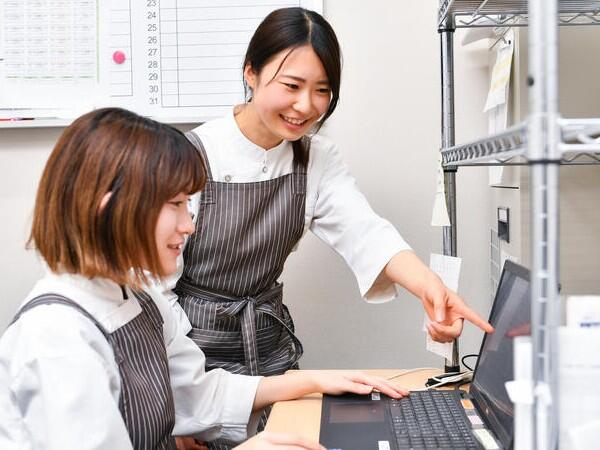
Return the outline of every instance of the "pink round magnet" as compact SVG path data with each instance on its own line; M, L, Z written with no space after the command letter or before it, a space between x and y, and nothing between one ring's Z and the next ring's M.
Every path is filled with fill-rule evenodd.
M125 53L119 50L117 51L115 51L112 56L114 62L118 64L122 64L125 61L126 57Z

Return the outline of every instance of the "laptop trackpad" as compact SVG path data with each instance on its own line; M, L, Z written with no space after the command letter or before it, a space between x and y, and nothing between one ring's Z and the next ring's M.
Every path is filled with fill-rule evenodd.
M320 443L329 449L354 450L392 450L396 448L387 418L388 412L386 403L379 399L379 394L374 394L366 396L350 395L340 396L324 395L321 422Z

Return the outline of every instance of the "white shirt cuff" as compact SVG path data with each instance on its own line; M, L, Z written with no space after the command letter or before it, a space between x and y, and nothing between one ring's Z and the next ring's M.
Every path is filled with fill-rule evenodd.
M360 292L364 300L373 303L383 303L394 299L398 294L395 284L387 276L384 272L386 266L393 257L401 251L411 250L410 246L397 234L397 241L393 244L388 241L379 243L380 252L372 251L369 259L362 264L370 264L362 270L355 270Z
M369 303L378 304L386 303L395 299L399 293L396 284L392 282L382 270L370 289L363 295L363 300Z
M258 421L251 417L254 402L258 385L262 377L253 377L228 373L229 377L227 380L227 389L224 396L223 424L223 438L236 442L240 442L248 438L249 433L255 434Z

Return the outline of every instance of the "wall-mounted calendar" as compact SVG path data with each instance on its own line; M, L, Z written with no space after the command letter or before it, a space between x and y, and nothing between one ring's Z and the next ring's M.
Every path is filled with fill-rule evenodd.
M166 122L197 122L221 115L232 105L243 101L242 64L247 44L260 21L273 10L284 7L300 6L322 12L322 0L0 0L0 118L58 118L67 121L86 111L103 106L120 106Z

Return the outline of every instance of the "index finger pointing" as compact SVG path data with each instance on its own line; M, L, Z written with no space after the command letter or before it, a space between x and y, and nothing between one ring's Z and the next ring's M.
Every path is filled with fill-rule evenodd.
M488 333L492 333L495 329L486 321L474 311L464 304L460 309L460 314L467 320L482 330Z

